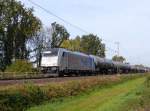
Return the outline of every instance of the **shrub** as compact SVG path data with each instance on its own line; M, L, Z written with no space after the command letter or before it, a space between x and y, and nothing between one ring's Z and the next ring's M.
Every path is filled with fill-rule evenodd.
M8 91L10 92L4 91L0 91L0 111L23 111L32 105L38 105L42 102L47 100L47 98L43 91L43 90L40 89L40 87L30 84L25 84L27 85L20 86L19 85L17 89L14 89Z
M34 72L32 64L28 62L25 60L16 60L16 62L7 67L5 72L13 72L17 74L19 74L27 72Z
M2 71L3 72L4 71L6 67L5 66L4 60L1 58L0 59L0 73Z
M145 82L147 83L145 83L147 87L150 87L150 76L148 76Z

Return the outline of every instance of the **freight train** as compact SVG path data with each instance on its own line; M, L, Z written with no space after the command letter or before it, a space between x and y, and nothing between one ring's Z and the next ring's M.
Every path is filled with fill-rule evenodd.
M145 67L139 67L132 65L124 63L114 61L104 58L99 57L94 55L88 55L80 52L70 51L66 49L60 48L51 48L53 49L48 49L43 51L41 61L41 70L43 73L47 73L52 74L55 76L62 76L66 75L70 76L75 75L90 75L107 74L126 73L141 73L148 72L149 70L149 68Z

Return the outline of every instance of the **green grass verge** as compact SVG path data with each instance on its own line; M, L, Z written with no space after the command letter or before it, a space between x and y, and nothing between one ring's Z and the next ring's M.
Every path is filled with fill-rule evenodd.
M103 90L106 92L105 93L109 91L108 89L114 87L116 86L114 85L120 84L126 82L130 80L135 80L133 79L144 77L144 75L143 74L139 75L124 75L106 76L99 76L93 77L86 79L71 81L67 81L67 82L44 84L46 85L39 86L32 84L19 85L17 86L4 88L0 89L0 111L23 111L33 106L42 104L48 101L51 103L55 103L54 106L55 107L59 105L61 106L60 102L62 102L67 105L63 105L62 103L62 106L67 107L68 103L64 101L68 101L64 98L66 98L75 104L72 105L73 108L76 104L77 103L71 100L76 100L74 101L82 100L80 101L84 103L84 99L81 98L88 98L89 95L92 95L90 94L94 92L97 94L93 97L97 98L99 93L96 93L97 92L100 92L97 90ZM88 99L88 104L90 107L90 105L94 100L94 98L92 99ZM103 98L102 96L98 99L104 98L104 102L110 99L110 98L105 99L104 97L108 96L107 95L103 95ZM115 94L115 92L111 94L118 95L119 93ZM57 111L61 111L60 109ZM81 106L81 108L83 104L84 105L83 103ZM94 106L92 107L97 107L95 106ZM53 107L52 110L53 111Z
M134 107L138 108L141 101L141 100L138 99L142 97L138 94L142 94L143 89L145 89L145 85L143 85L145 80L145 77L144 77L128 81L121 84L115 85L114 85L111 87L100 89L97 88L96 90L91 92L92 93L80 95L72 98L63 99L62 101L46 103L43 105L37 107L33 107L27 111L111 111L127 111L132 110L134 111L135 108ZM137 102L138 101L140 102ZM133 104L135 105L132 105Z
M125 103L127 104L124 104L121 108L122 111L149 111L150 107L150 76L148 76L145 81L144 84L143 84L139 87L133 92L128 93L128 95L125 95L126 100Z

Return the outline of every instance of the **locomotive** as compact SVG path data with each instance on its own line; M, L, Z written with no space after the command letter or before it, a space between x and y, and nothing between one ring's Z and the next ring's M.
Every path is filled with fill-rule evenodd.
M99 57L94 55L89 55L79 52L71 51L66 49L60 48L50 48L52 49L47 49L43 51L41 61L41 71L44 73L54 74L54 76L62 76L66 75L71 76L72 74L77 75L91 75L104 74L108 74L125 73L143 73L149 71L149 68L143 67L138 67L128 64L114 61L104 58Z

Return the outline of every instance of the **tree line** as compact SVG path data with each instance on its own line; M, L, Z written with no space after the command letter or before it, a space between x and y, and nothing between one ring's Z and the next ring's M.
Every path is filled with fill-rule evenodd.
M105 45L106 44L102 43L102 39L96 35L91 33L92 34L82 35L83 36L70 37L70 34L64 26L59 24L55 22L51 23L49 27L45 28L42 24L41 20L33 14L34 10L33 8L26 8L20 1L12 0L0 0L0 40L3 44L3 46L4 58L0 57L0 70L4 71L5 70L7 66L9 66L18 59L25 60L30 61L28 60L33 60L32 62L37 64L37 66L40 66L41 56L42 51L46 48L65 48L72 51L76 51L83 52L83 53L96 55L100 57L104 57L106 56L105 51ZM125 62L125 58L121 56L115 56L112 59L115 61Z
M101 57L105 57L105 44L102 43L102 41L97 35L91 34L80 36L75 37L75 39L71 39L69 32L67 30L64 26L59 24L55 22L51 24L49 28L44 28L40 19L33 14L34 9L32 8L26 8L20 1L12 0L1 0L0 3L0 41L2 41L4 45L3 49L4 53L4 58L0 58L0 69L4 70L7 66L11 65L15 60L19 59L28 60L34 57L36 58L35 62L37 62L39 66L42 50L45 48L59 48L59 47L68 49L74 51L79 51L84 53L97 55Z

